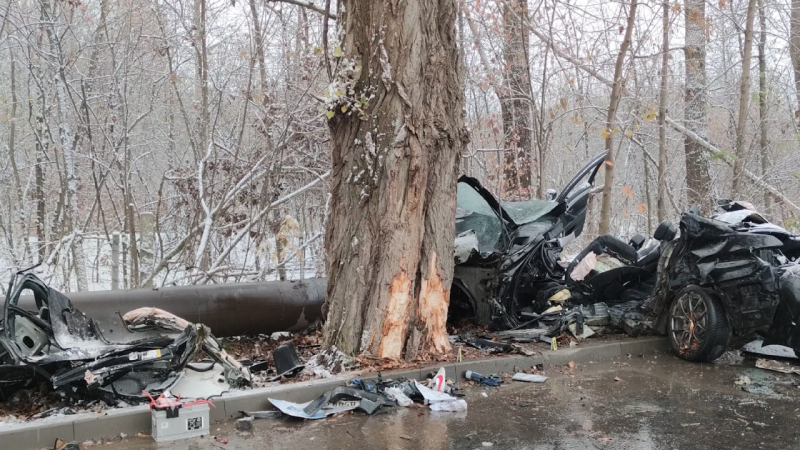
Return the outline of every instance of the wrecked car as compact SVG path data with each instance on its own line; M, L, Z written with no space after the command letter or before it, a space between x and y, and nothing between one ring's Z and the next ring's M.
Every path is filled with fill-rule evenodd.
M225 352L206 326L190 323L167 312L154 308L144 308L128 312L119 318L120 327L106 328L74 307L68 297L49 287L32 273L19 272L10 282L0 327L0 395L4 398L15 389L27 386L36 381L45 381L71 398L98 398L112 405L120 401L143 401L147 398L143 391L157 395L180 383L186 369L192 369L193 358L202 351L223 368L226 380L231 386L244 386L250 383L249 371ZM20 307L20 298L24 292L34 297L35 311Z
M678 229L672 222L665 220L655 230L652 238L648 239L638 233L626 243L611 235L600 236L589 244L585 249L576 256L566 269L565 282L569 292L569 299L578 304L591 304L599 302L626 302L646 299L652 295L655 285L658 262L665 248L676 237Z
M557 262L563 247L582 233L589 197L598 171L607 156L603 153L594 157L577 173L560 193L549 191L548 200L535 199L518 202L500 202L474 178L463 176L458 181L457 198L454 283L451 292L451 317L469 318L476 323L498 329L512 329L525 323L539 311L545 310L549 296L563 288L564 268Z
M749 227L742 228L740 220L733 223L700 216L696 210L682 214L680 225L680 236L665 247L660 258L654 295L646 303L652 327L667 335L673 349L681 358L692 361L711 361L722 355L733 335L743 336L755 332L765 337L764 345L781 344L800 352L800 329L796 326L800 319L800 272L796 263L787 265L787 257L781 252L786 243L769 232L755 232Z

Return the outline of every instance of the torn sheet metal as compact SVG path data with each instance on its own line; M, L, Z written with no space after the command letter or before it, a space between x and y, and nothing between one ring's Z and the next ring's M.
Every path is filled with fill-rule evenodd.
M742 350L748 353L773 357L797 359L797 357L794 350L789 347L778 345L763 345L763 340L759 339L751 342L742 347Z
M304 412L309 415L313 415L322 409L325 405L334 404L346 399L358 403L364 399L376 403L383 404L386 398L380 394L368 392L364 390L345 386L339 386L323 394L308 404L304 408Z
M111 404L120 401L144 401L143 391L159 394L175 386L183 377L183 369L202 351L222 366L227 383L238 387L250 385L249 371L225 352L207 327L201 324L194 324L158 308L143 308L129 312L114 336L125 335L119 342L109 338L93 319L74 307L69 298L46 285L33 274L19 273L11 281L0 328L0 368L15 367L20 369L0 369L0 373L20 373L24 371L73 397L97 397ZM18 307L22 291L33 293L36 309L31 311ZM0 389L9 390L25 383L0 383ZM4 377L3 381L13 380L13 377Z
M357 409L360 405L359 401L342 402L334 405L325 405L313 414L307 414L304 410L313 402L297 403L269 398L269 402L284 414L294 417L313 420L320 419L336 414Z

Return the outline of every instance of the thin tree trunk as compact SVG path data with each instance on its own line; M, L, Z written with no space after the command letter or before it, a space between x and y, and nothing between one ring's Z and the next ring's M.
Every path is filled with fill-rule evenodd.
M666 176L667 154L666 125L666 120L668 93L669 59L669 27L670 23L669 18L670 5L668 0L664 0L662 5L663 9L662 52L662 58L659 101L659 141L658 170L657 179L658 183L657 198L657 212L658 222L660 223L666 219Z
M526 98L531 92L531 83L529 74L528 51L527 3L513 0L504 0L502 6L503 10L504 42L503 50L505 63L504 80L500 99L504 133L504 179L503 198L511 200L526 200L531 198L532 159L531 118L531 99Z
M64 63L64 53L59 40L59 36L54 27L54 18L50 14L46 1L40 0L40 5L43 19L47 22L46 31L50 44L51 54L55 57L57 66L56 70L55 83L58 117L59 115L59 135L67 186L66 199L67 214L70 225L70 231L76 235L72 241L72 254L78 290L83 291L88 290L88 282L85 264L86 258L83 246L82 232L79 227L78 187L74 154L77 142L76 137L69 126L68 101L68 89Z
M789 51L794 73L795 91L797 102L795 113L795 118L796 126L800 129L800 0L791 0L790 32L790 40Z
M686 130L706 141L707 131L707 123L706 60L706 35L705 0L688 0L685 4L685 111L684 121ZM711 209L710 192L710 168L709 160L704 154L701 144L687 134L684 141L685 155L687 196L690 205L697 205L703 213L709 213Z
M759 125L760 137L759 142L762 172L762 177L766 182L770 169L768 150L767 109L767 102L766 59L765 49L766 43L766 18L764 4L764 0L758 0L760 30L758 46L759 78ZM765 212L769 213L771 200L770 194L765 190L763 194L764 203L763 207Z
M736 137L735 160L733 169L732 192L733 198L738 198L741 194L741 178L745 155L745 136L750 97L750 78L754 19L757 0L749 0L747 12L744 47L742 65L742 75L740 87L740 92L738 118L736 130Z
M411 358L420 353L443 353L450 348L445 327L453 272L452 260L455 212L455 193L459 156L467 139L464 124L463 70L455 35L456 0L398 0L391 3L368 0L343 0L340 17L345 31L344 56L361 62L362 69L340 75L342 83L351 80L356 94L375 92L362 115L349 109L344 113L342 106L360 107L356 104L337 104L330 119L332 163L330 210L325 239L328 283L326 313L325 343L350 354L366 353L385 358Z
M16 83L16 65L13 50L9 49L10 59L11 106L9 119L10 121L8 141L8 151L14 179L16 196L21 206L25 203L22 197L23 193L18 168L16 161L16 148L15 144L16 134L16 118L17 106Z
M605 149L607 153L605 163L605 177L601 210L600 227L600 235L609 234L612 194L614 179L614 162L613 137L616 125L616 115L623 90L623 63L630 44L638 0L631 0L630 8L624 37L616 60L613 84L605 129Z

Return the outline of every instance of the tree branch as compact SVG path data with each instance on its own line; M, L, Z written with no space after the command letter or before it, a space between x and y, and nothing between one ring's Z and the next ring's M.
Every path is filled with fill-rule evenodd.
M294 5L302 7L308 9L324 16L327 15L331 19L337 19L337 14L333 13L315 5L308 1L298 0L264 0L268 3L285 3Z

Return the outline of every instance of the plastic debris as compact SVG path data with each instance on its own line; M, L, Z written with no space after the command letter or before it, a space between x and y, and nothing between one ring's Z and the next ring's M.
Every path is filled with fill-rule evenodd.
M596 333L588 326L584 324L580 333L577 329L578 327L578 323L570 323L568 326L568 330L579 340L583 340L594 335Z
M538 383L544 383L548 378L548 377L536 374L517 373L512 376L513 381L529 382Z
M465 374L465 378L478 382L483 385L494 387L498 387L503 381L499 377L493 376L488 377L478 373L468 370Z
M291 342L287 342L277 347L273 352L273 360L275 364L277 375L270 380L273 381L278 380L282 377L292 377L301 371L306 367L300 360L292 343Z
M410 406L413 402L400 388L396 387L389 387L383 390L384 395L391 399L391 400L395 400L398 406L406 407Z
M237 431L251 431L253 426L253 422L255 418L251 416L240 418L240 419L236 420L235 424Z
M248 417L251 417L257 419L271 419L278 418L282 417L283 413L279 410L267 410L265 411L241 411L241 413Z
M446 372L444 367L440 368L435 376L429 380L427 388L428 387L434 391L439 392L445 392L446 386L447 386L446 379Z
M424 400L424 404L430 404L440 402L446 402L455 401L457 398L451 395L441 392L437 392L418 382L414 381L415 386Z
M434 403L430 405L430 409L434 411L442 411L453 412L466 411L468 406L465 400L460 399L453 401L446 401Z

